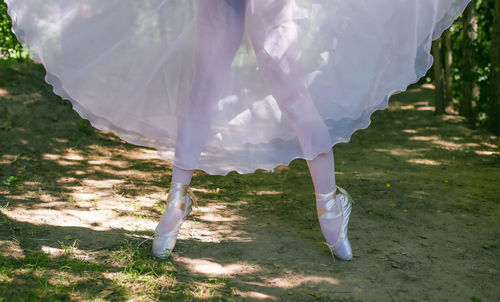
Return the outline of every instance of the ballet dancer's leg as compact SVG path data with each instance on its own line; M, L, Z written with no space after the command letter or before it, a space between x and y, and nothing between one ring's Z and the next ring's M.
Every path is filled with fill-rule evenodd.
M296 132L306 158L313 158L312 146L325 150L329 150L331 146L331 141L329 133L308 92L304 77L304 72L300 63L300 48L298 42L297 26L293 17L293 0L249 0L247 5L248 29L260 68L282 112ZM321 154L308 162L316 192L322 194L335 190L335 183L333 157L332 151L325 154Z
M193 79L189 96L181 111L183 112L179 118L172 182L182 184L186 186L190 183L194 168L209 135L212 113L224 86L229 73L231 64L242 40L244 30L245 0L199 0L197 4L196 27L196 42L193 60ZM156 229L157 233L162 234L169 233L177 227L183 213L179 208L172 206L170 202ZM181 195L185 195L185 188L172 187L168 194L174 196L180 190Z
M200 0L197 7L197 31L193 65L194 73L190 94L182 110L182 114L179 119L174 165L184 169L192 169L196 167L199 156L204 147L211 129L211 118L216 107L215 103L219 98L227 82L231 64L242 40L244 29L244 1L226 0L214 0L208 1Z
M186 170L178 167L174 165L172 172L172 179L171 181L176 183L180 183L184 185L189 185L191 181L194 170L192 169Z
M307 88L302 67L299 60L301 55L298 40L297 24L295 22L293 12L294 0L247 0L247 26L258 62L261 71L267 83L283 114L291 124L297 135L306 158L311 158L313 153L311 145L330 152L323 153L312 159L307 161L313 181L316 193L321 194L330 193L336 189L334 169L334 161L329 132L313 102ZM319 218L320 224L327 243L334 244L339 236L342 218L328 219ZM328 200L317 199L317 208L323 207ZM337 202L332 210L336 211L341 209L341 205Z

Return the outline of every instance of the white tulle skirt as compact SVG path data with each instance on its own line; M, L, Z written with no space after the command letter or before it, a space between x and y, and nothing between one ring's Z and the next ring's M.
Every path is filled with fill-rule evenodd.
M6 0L14 31L33 59L42 63L47 71L46 81L53 86L55 93L71 101L75 110L96 128L113 132L129 143L156 148L163 159L185 169L200 169L212 174L225 174L234 170L240 173L248 173L258 169L269 169L297 158L311 159L340 142L347 142L356 130L368 127L373 112L387 107L388 98L422 77L433 63L430 54L431 41L439 37L471 0L183 0Z

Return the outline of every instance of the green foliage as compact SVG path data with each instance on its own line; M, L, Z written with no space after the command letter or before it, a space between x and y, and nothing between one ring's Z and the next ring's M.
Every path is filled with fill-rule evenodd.
M7 186L13 186L20 182L20 179L14 176L9 176L7 179L3 180L3 182L2 183Z
M479 122L480 126L486 126L488 118L488 105L490 101L489 97L490 81L490 63L491 39L493 20L493 0L476 0L477 35L477 39L473 42L475 66L474 77L473 79L479 90L479 96L475 100L476 106L474 114ZM453 61L452 65L453 79L453 97L456 99L462 99L463 79L461 78L463 51L463 25L460 17L451 28L452 38L452 43ZM456 104L457 109L460 104Z
M80 131L87 135L90 135L94 133L94 128L91 126L90 122L86 119L80 118L78 122L79 127Z
M22 62L26 57L26 55L23 51L23 47L18 41L16 37L11 30L12 26L12 22L10 18L7 13L7 5L2 1L0 4L0 59L3 58L3 59L14 58Z

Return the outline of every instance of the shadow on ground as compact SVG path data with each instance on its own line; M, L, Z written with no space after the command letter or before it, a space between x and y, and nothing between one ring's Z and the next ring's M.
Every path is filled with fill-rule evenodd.
M159 158L154 150L126 144L111 134L94 130L71 109L71 104L54 96L44 81L41 67L6 62L0 66L0 270L0 291L7 300L89 300L239 300L332 301L469 300L494 301L500 299L497 287L500 277L499 195L500 163L495 137L481 131L468 129L461 118L452 114L436 117L429 106L434 91L428 86L412 86L406 93L393 96L388 110L376 112L368 129L357 132L349 143L334 146L338 185L348 190L355 200L349 233L355 256L352 262L333 261L323 240L316 216L312 184L304 160L296 160L271 172L259 171L249 175L212 176L197 172L192 185L201 202L183 225L172 259L159 262L149 255L154 227L165 207L166 187L170 181L171 166Z

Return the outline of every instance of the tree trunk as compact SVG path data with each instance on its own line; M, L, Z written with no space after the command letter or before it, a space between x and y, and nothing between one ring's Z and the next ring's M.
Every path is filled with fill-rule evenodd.
M452 79L453 79L451 66L453 57L452 55L451 42L451 32L449 28L443 33L442 40L442 47L444 70L444 77L443 81L444 95L444 105L447 106L451 104L453 99L452 90Z
M463 90L463 95L460 107L460 114L465 117L471 123L475 123L475 117L473 111L473 105L475 97L477 94L477 89L475 86L475 54L474 49L475 41L477 38L477 23L475 6L477 1L472 0L467 7L463 15L463 55L462 68Z
M435 105L435 114L440 115L445 114L444 107L443 80L443 70L441 50L441 37L440 39L433 41L432 48L432 54L434 59L433 66L433 73L435 89L435 95L434 99Z
M488 128L496 134L500 134L500 0L494 0L494 18L491 41L490 88L490 98L488 114Z

